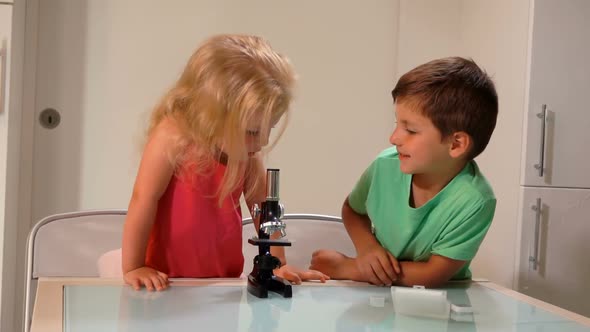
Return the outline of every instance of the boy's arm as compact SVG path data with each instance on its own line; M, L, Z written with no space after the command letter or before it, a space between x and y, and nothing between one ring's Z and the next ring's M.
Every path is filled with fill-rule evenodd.
M371 231L371 222L368 216L360 214L354 211L350 205L347 197L342 208L342 217L344 225L357 251L357 266L364 280L376 285L391 285L398 279L401 272L400 266L396 259L379 243Z
M447 257L436 255L432 255L430 259L426 262L418 262L404 261L400 262L402 271L402 273L394 284L401 286L409 286L420 285L429 288L440 287L453 277L464 265L467 261L455 260Z
M403 272L397 284L405 286L422 285L426 287L438 287L450 280L469 260L473 259L491 224L495 210L496 203L496 199L489 199L482 202L474 203L470 211L462 218L456 220L453 224L449 225L447 232L441 236L441 239L434 243L433 248L432 255L427 262L401 262Z
M359 214L354 211L349 204L347 196L343 204L342 215L343 223L358 253L368 246L379 245L371 230L371 222L368 216Z

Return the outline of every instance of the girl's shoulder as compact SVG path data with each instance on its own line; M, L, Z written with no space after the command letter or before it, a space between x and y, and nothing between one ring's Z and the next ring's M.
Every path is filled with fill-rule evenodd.
M180 127L174 119L169 117L163 119L157 124L156 124L150 133L150 138L163 139L172 139L181 137L181 132Z
M151 131L147 139L147 144L159 146L163 150L170 155L179 155L186 149L186 141L180 127L174 119L168 117L161 120Z

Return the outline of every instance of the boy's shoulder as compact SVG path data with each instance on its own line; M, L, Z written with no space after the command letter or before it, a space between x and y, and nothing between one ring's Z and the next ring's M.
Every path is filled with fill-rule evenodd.
M399 159L397 150L395 146L384 149L374 159L369 167L370 171L375 175L378 175L378 177L390 177L392 176L396 178L404 175L401 173L399 165Z
M397 148L394 146L382 150L375 159L377 160L381 160L398 159L398 155Z
M472 202L475 200L484 201L495 200L495 195L492 187L487 179L480 169L476 162L473 160L466 163L462 171L454 177L447 187L450 190L443 189L443 191L453 191L452 196L460 196L469 197ZM377 169L380 176L384 174L398 178L404 178L411 175L402 173L399 167L399 160L398 151L394 145L381 151L374 160L372 164L373 172Z
M374 168L378 168L382 171L386 170L387 173L390 173L392 171L399 171L399 158L396 146L392 146L381 151L374 159L370 165ZM384 165L386 167L380 167Z
M475 161L469 161L460 173L455 176L449 185L453 187L451 191L456 195L470 198L471 201L475 200L483 202L495 200L495 195L492 187L487 179L480 169L478 165Z

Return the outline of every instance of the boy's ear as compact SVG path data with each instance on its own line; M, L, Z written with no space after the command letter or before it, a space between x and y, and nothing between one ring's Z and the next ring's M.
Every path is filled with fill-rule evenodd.
M450 140L450 148L449 152L451 157L456 158L460 158L464 156L468 153L471 148L472 142L471 137L467 133L460 131L462 132L456 132L451 135Z

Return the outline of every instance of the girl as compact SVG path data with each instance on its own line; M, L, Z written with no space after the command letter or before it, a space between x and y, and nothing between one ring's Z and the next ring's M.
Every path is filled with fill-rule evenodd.
M209 39L193 54L176 84L162 99L153 112L146 143L129 206L123 232L122 265L125 282L138 289L143 285L149 290L162 290L168 286L168 277L239 277L243 268L241 211L238 200L243 193L248 207L265 199L265 169L262 163L261 149L269 143L270 131L288 111L295 81L295 74L288 60L273 50L268 43L259 37L240 35L219 35ZM288 265L284 265L274 273L298 285L302 280L315 279L325 281L329 277L317 271L303 271ZM273 246L273 254L285 263L284 250Z

